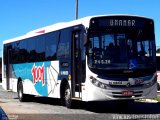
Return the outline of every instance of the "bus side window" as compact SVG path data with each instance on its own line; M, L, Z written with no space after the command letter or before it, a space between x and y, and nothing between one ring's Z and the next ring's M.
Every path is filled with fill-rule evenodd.
M67 29L65 29L61 31L61 35L59 45L58 43L57 56L59 58L69 58L69 45L70 35L70 31Z
M36 49L36 58L37 56L36 60L39 61L45 61L45 35L42 35L40 36L35 39L36 43L35 47Z
M46 35L46 52L45 56L46 60L56 60L57 58L56 52L57 48L58 41L59 37L59 32L52 32L54 33L50 33Z
M35 42L34 38L30 38L28 39L27 40L27 46L28 58L28 62L35 62L36 60L36 56L35 58L36 54L35 47Z

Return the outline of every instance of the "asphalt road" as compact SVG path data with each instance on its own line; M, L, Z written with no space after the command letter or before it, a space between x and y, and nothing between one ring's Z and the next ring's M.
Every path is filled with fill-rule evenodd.
M137 102L133 102L129 103L128 107L123 106L122 104L118 104L114 102L93 102L89 103L79 102L75 102L76 107L73 109L67 109L67 108L60 105L59 99L54 99L42 97L37 97L27 102L23 102L23 103L19 102L18 98L16 93L4 91L1 86L0 89L0 105L4 112L5 111L7 115L10 120L62 120L111 120L116 119L114 120L120 119L118 120L127 119L136 119L134 120L141 119L149 119L147 120L154 119L160 119L160 103L153 103Z

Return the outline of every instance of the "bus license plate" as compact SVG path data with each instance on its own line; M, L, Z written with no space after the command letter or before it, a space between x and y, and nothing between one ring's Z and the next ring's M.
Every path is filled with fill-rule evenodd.
M124 96L132 96L133 95L133 91L123 91L122 94Z

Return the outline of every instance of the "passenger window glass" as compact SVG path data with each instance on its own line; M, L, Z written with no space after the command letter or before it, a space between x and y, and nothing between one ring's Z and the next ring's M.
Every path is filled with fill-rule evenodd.
M35 62L36 60L36 54L35 45L36 41L35 43L35 38L29 38L27 41L27 51L29 55L28 56L28 62Z
M26 44L25 40L21 41L19 43L19 49L18 47L19 51L18 55L19 57L19 62L21 63L25 63L27 59L28 54L26 48Z
M46 36L43 35L39 36L36 38L35 37L36 45L35 44L36 47L36 57L37 61L45 61L45 37Z
M60 44L59 42L58 48L57 55L58 53L57 57L60 58L69 58L69 40L71 39L70 35L71 37L71 34L69 30L70 29L64 29L63 31L62 29L60 40Z
M46 56L45 54L46 60L56 60L57 58L56 52L57 48L58 41L59 37L59 32L52 32L54 33L50 33L46 35Z

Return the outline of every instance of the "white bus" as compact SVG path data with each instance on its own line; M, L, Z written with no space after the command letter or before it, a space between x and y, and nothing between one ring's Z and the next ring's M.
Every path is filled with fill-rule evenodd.
M107 15L105 16L97 16L87 17L77 20L65 23L60 23L42 28L28 33L22 36L8 40L3 42L3 80L2 84L4 89L13 91L18 93L19 101L25 101L28 96L35 95L56 98L60 98L63 104L70 108L73 106L73 100L87 101L85 102L94 101L121 100L124 101L144 98L154 98L157 93L156 61L155 37L154 32L154 22L152 19L138 16L124 15Z

